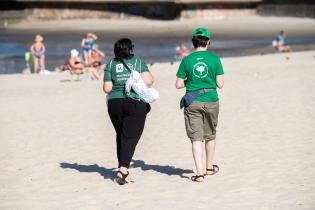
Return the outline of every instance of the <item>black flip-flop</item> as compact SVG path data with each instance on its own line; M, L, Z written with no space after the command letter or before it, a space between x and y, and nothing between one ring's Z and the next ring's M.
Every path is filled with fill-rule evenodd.
M203 178L204 180L204 175L194 175L196 176L192 176L191 179L192 181L197 182L201 182L203 181L198 181L199 178Z
M205 174L208 175L213 175L217 173L218 171L219 173L219 169L218 165L213 165L213 169L206 169L207 172L212 172L212 174Z
M130 183L125 179L128 177L129 173L128 171L127 174L122 173L121 171L117 171L116 177L115 180L119 185L123 185L127 183ZM119 177L118 174L121 174L122 177Z

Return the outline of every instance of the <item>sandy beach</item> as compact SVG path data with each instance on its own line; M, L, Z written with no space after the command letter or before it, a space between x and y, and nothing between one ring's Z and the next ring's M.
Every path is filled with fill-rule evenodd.
M38 75L0 75L0 209L107 209L195 209L223 209L262 210L269 209L311 210L315 208L315 109L315 70L315 51L288 54L276 54L222 59L226 81L224 89L220 91L221 103L217 141L217 151L215 161L220 167L220 172L214 176L208 176L203 183L194 183L189 180L194 168L190 143L185 134L183 113L179 108L179 101L184 92L174 89L175 76L178 64L171 65L167 63L155 64L151 68L156 80L155 87L160 91L161 99L152 104L152 110L148 117L144 132L136 151L130 172L135 183L119 187L113 180L117 163L115 152L115 134L108 115L101 81L86 81L70 82L67 75L44 76Z

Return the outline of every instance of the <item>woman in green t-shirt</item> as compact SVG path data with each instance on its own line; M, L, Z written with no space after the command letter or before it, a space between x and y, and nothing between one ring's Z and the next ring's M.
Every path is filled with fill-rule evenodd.
M151 86L153 83L153 77L145 63L140 59L135 57L133 51L134 46L129 38L124 38L117 41L114 45L114 50L115 58L108 62L105 69L103 91L107 93L108 105L108 112L112 123L116 132L117 156L118 160L118 170L116 178L116 182L121 185L122 185L131 181L127 177L129 174L128 169L137 144L140 138L144 128L146 116L150 109L150 105L142 101L135 92L125 93L125 86L126 82L130 75L129 70L124 66L128 66L131 69L139 72L143 80L147 86Z

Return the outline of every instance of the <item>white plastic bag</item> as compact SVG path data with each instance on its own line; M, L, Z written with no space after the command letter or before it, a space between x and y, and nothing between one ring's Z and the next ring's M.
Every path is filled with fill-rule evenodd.
M158 99L159 99L159 95L158 91L153 88L147 86L142 79L140 73L134 70L131 70L131 72L130 76L126 82L125 89L125 90L127 94L130 93L131 89L139 95L142 100L148 103L151 103Z

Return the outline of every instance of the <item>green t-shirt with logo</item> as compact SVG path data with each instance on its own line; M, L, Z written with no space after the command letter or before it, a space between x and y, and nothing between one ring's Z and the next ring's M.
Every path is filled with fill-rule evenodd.
M186 91L187 93L193 91L205 88L211 88L215 89L215 90L204 93L199 95L195 100L202 102L215 102L219 100L218 95L216 89L216 75L223 75L224 73L220 58L216 55L207 51L195 51L188 56L183 59L179 67L178 71L176 75L177 77L185 80Z
M132 90L128 96L125 92L125 86L126 82L130 75L130 72L125 68L124 64L114 59L111 59L106 65L104 73L104 82L106 81L110 81L114 84L113 85L112 91L108 94L107 99L122 98L128 98L139 99L139 96L134 92ZM124 61L132 71L133 70L140 72L149 72L148 66L142 60L138 58L133 57L129 59L125 59Z

